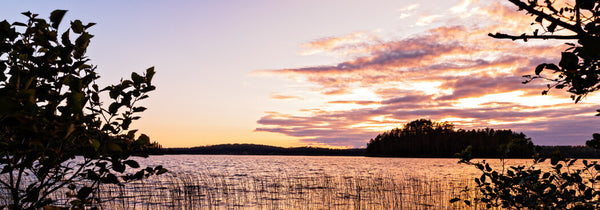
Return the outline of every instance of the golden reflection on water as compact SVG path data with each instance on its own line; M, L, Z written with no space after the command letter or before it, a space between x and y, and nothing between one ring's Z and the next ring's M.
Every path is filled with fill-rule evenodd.
M166 174L123 186L103 185L100 193L103 207L107 209L457 209L470 208L459 202L452 205L449 200L457 196L465 186L474 187L474 178L482 174L472 166L458 163L458 159L422 158L389 158L318 156L240 156L218 155L163 155L138 160L142 166L162 165L171 171ZM513 165L531 165L532 159L510 159L505 161L506 167ZM502 162L497 159L487 159L488 163L496 170L502 169ZM56 198L67 201L62 192L56 194ZM550 164L546 162L538 166L549 170ZM476 190L472 190L469 196L478 196ZM475 208L484 208L480 205L476 204Z
M322 156L261 156L215 155L166 155L164 156L152 156L147 159L140 159L140 163L145 163L149 165L162 165L175 173L196 173L200 171L213 174L235 174L242 173L248 175L279 173L293 173L299 175L313 175L320 174L337 175L350 174L363 175L383 173L434 176L441 179L457 176L463 177L467 175L473 176L480 174L474 167L463 164L458 164L458 159L454 158L386 158L364 157ZM506 159L506 166L515 165L532 165L532 159ZM494 169L500 169L502 164L499 159L485 159ZM549 167L548 161L539 165L543 167ZM473 161L482 161L476 159Z
M455 209L468 208L460 203L452 204L448 201L458 195L465 186L473 187L473 178L481 174L472 166L458 163L458 159L422 158L390 158L319 156L240 156L218 155L169 155L167 156L155 156L139 161L151 165L162 165L171 170L170 174L144 186L154 188L154 194L141 195L131 195L137 198L138 205L154 208L166 208L188 206L195 208L209 208L224 209L238 208L247 209L416 209ZM521 159L510 159L505 162L506 166L515 165L530 165L533 160ZM501 170L502 163L499 159L487 160L494 169ZM550 167L547 163L541 167ZM474 190L471 196L477 196Z

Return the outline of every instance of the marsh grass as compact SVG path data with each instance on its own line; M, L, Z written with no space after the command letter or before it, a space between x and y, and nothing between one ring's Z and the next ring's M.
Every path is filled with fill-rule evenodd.
M449 200L458 195L465 186L471 186L472 178L456 177L440 179L433 175L387 174L349 174L334 176L322 173L317 173L307 176L294 175L302 173L293 173L285 172L254 175L243 174L187 173L176 174L172 173L146 180L132 183L124 186L110 185L103 185L98 193L101 200L101 208L106 209L455 209L468 208L462 203L451 204ZM55 195L58 200L65 204L67 200L63 192ZM6 202L1 196L0 202Z

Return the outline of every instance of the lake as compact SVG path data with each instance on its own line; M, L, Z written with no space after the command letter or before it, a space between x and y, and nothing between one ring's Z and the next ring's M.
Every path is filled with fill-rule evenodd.
M152 156L146 159L139 159L140 165L162 165L171 171L167 174L121 187L107 186L103 187L103 193L106 198L114 198L103 204L109 208L128 209L433 209L453 209L466 207L448 202L466 186L474 186L473 177L481 175L474 167L457 163L458 159L393 158L311 156L240 156L218 155L166 155L162 156ZM508 160L508 165L523 164L530 164L532 160ZM492 165L499 166L499 160L491 160Z

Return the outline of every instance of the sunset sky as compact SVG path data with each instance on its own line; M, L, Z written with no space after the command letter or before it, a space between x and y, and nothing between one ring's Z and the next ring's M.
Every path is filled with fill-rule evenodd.
M47 18L53 9L69 10L59 30L64 31L72 19L98 23L89 31L95 35L88 50L88 55L102 77L100 83L106 85L114 83L134 71L141 72L153 65L156 69L155 84L158 88L143 104L149 108L133 126L166 147L185 147L226 143L251 143L284 146L322 146L365 147L368 140L382 132L419 118L453 122L459 128L468 129L489 127L524 132L537 145L582 145L598 130L600 117L594 117L600 98L595 93L576 105L564 91L552 90L549 95L541 96L545 82L522 84L522 75L531 74L538 63L557 62L561 51L567 48L562 41L523 41L495 40L486 34L498 32L515 34L530 33L537 27L529 24L534 20L503 0L396 0L392 1L322 0L217 0L189 1L180 0L90 1L41 1L13 1L0 7L1 20L26 21L20 12L31 11Z

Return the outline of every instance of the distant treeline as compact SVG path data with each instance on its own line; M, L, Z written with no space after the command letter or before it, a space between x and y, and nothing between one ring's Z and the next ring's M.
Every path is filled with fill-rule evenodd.
M584 146L540 146L541 148L540 155L543 157L551 157L551 153L554 151L560 151L563 156L567 158L575 158L596 159L600 159L600 151L590 147Z
M498 158L503 156L506 147L510 147L509 152L503 157L514 158L532 158L535 149L531 140L522 133L517 133L510 130L495 130L490 128L473 130L456 129L452 123L444 122L435 122L430 120L420 119L406 124L401 128L396 128L378 135L369 141L366 149L336 149L313 147L298 147L288 148L255 144L225 144L184 148L163 148L157 144L148 150L152 154L180 154L243 155L296 155L319 156L360 156L383 157L435 157L454 158L460 152L470 146L473 157L484 158ZM577 158L600 159L600 151L589 147L581 146L539 146L541 157L551 157L552 152L558 150L565 158Z
M434 122L430 120L423 119L419 119L406 124L402 128L398 128L385 132L370 140L367 146L366 152L366 156L398 157L453 157L467 147L471 145L473 157L495 158L503 156L503 149L499 149L510 145L510 149L506 156L512 158L527 158L532 157L534 150L534 146L530 139L526 137L523 133L516 133L510 130L495 130L490 128L474 130L469 130L455 129L453 123L443 122Z
M186 148L168 148L153 152L154 155L159 154L217 154L240 155L308 155L331 156L366 156L366 149L334 149L310 147L305 147L287 148L263 145L249 144L223 144L221 145L206 146ZM567 158L577 158L600 159L600 151L589 147L581 146L539 146L541 149L540 155L547 157L551 157L551 152L558 150ZM522 158L530 158L530 156Z
M185 148L169 148L163 150L165 154L214 154L237 155L296 155L319 156L365 156L365 149L336 149L312 147L298 147L288 148L254 144L219 144L221 145L204 146Z

